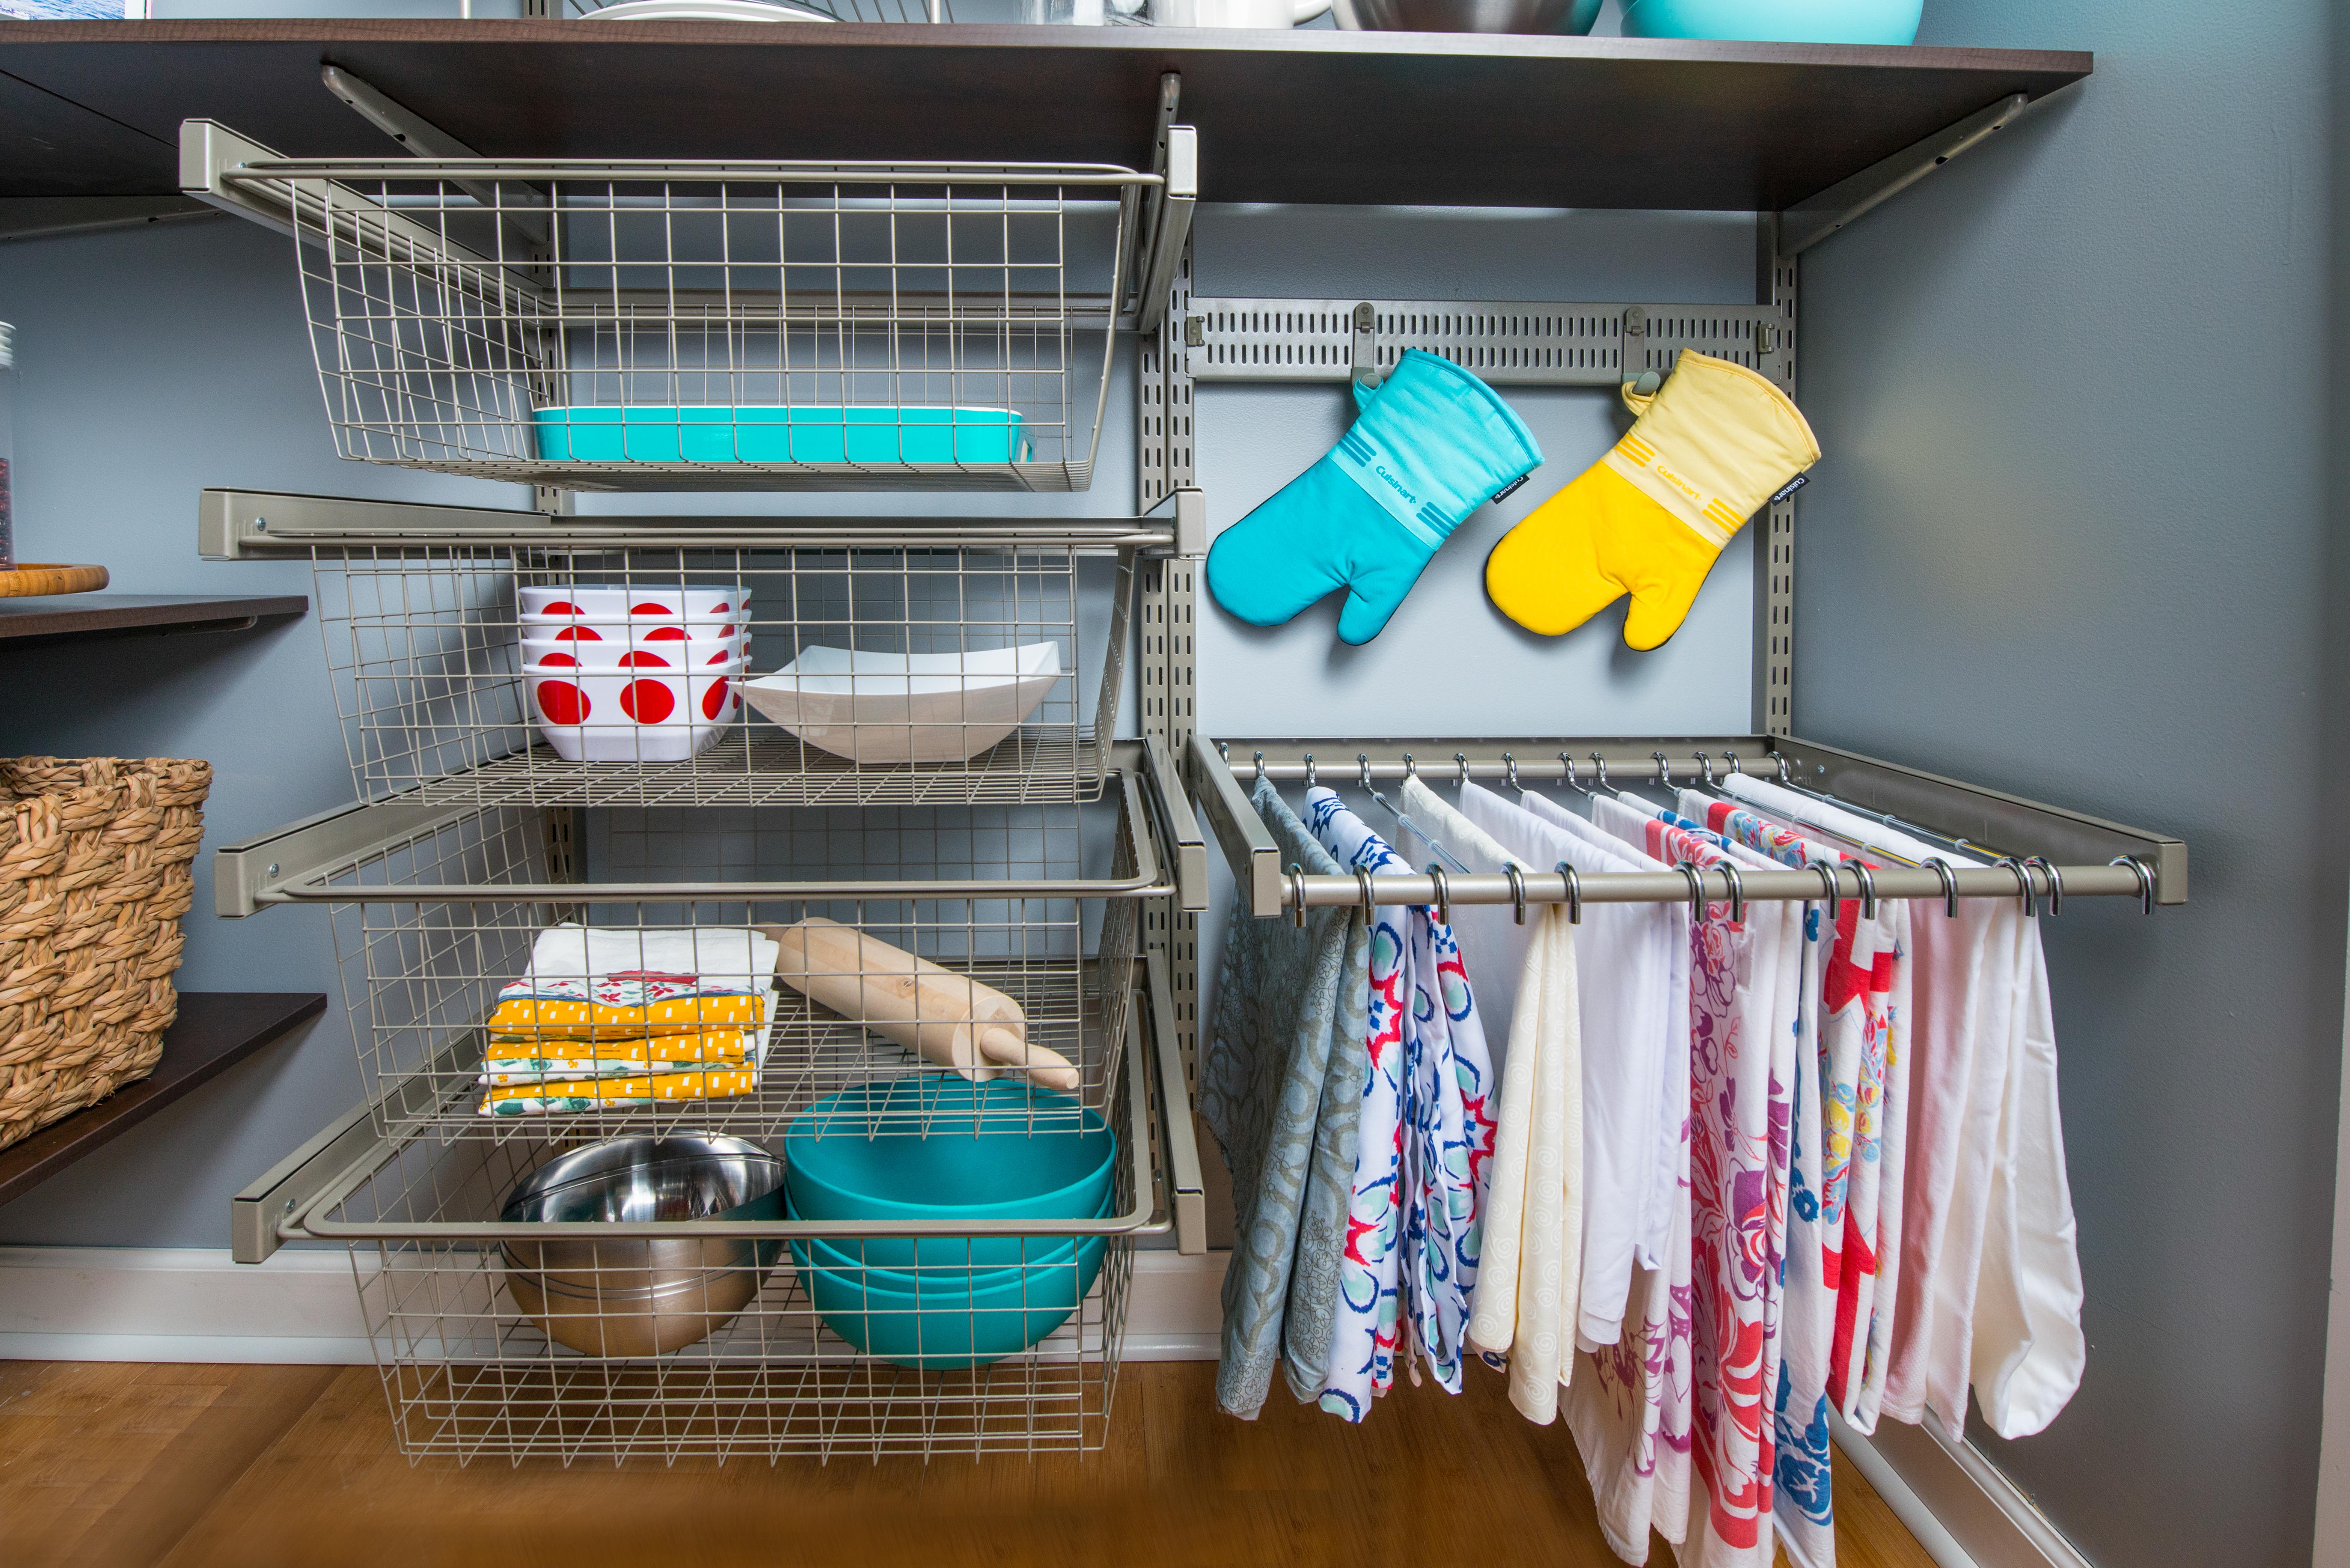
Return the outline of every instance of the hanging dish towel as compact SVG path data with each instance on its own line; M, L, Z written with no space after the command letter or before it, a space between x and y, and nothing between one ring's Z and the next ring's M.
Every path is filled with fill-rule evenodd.
M1642 1226L1638 1257L1646 1267L1671 1266L1666 1252L1679 1179L1680 1144L1686 1133L1690 987L1690 915L1686 905L1679 902L1660 908L1670 931L1671 969L1663 995L1667 1050L1649 1092L1650 1161L1642 1203ZM1637 830L1628 838L1577 815L1538 794L1525 794L1524 805L1538 816L1612 852L1628 857L1635 869L1654 873L1669 869L1641 849Z
M1775 1435L1770 1407L1776 1391L1787 1177L1785 1127L1792 1113L1796 983L1801 953L1783 903L1747 905L1733 921L1727 901L1711 902L1691 934L1690 1182L1695 1486L1686 1563L1769 1568L1774 1548L1772 1521ZM1650 857L1668 865L1753 866L1709 833L1691 832L1651 809L1604 795L1593 805L1593 825L1629 839L1637 835Z
M1899 1287L1901 1200L1908 1140L1909 906L1905 900L1880 903L1867 919L1854 900L1842 902L1823 982L1822 1017L1824 1272L1836 1296L1828 1362L1828 1394L1837 1412L1862 1432L1873 1431L1889 1364L1891 1334ZM1873 872L1887 863L1884 855L1846 851L1843 858ZM1738 815L1727 806L1709 815Z
M1576 937L1582 1043L1583 1243L1575 1326L1579 1347L1613 1343L1625 1329L1627 1304L1636 1324L1642 1306L1630 1297L1641 1214L1653 1149L1655 1102L1668 1049L1669 997L1675 944L1686 951L1687 909L1662 905L1586 905ZM1564 861L1583 876L1640 869L1627 856L1542 817L1471 782L1461 787L1461 813L1523 862L1555 867Z
M1483 984L1491 966L1471 969L1482 1012L1486 1000L1500 992L1513 1037L1503 1064L1497 1134L1468 1341L1491 1364L1506 1369L1511 1402L1527 1418L1544 1425L1556 1418L1560 1384L1569 1367L1581 1248L1582 1195L1580 1014L1573 931L1563 905L1532 905L1521 928L1510 906L1461 906L1458 911L1471 963L1483 966L1487 952L1522 954L1513 989ZM1415 778L1404 784L1404 805L1413 819L1438 836L1472 874L1490 874L1521 862Z
M1961 1435L1970 1381L1992 1428L2009 1438L2043 1430L2069 1400L2085 1366L2077 1241L2064 1160L2053 1027L2047 1025L2046 975L2037 921L2024 918L2017 902L1965 900L1959 922L1933 913L1916 920L1912 937L1935 947L1934 960L1918 961L1935 994L1922 1013L1937 1033L1920 1044L1924 1091L1910 1123L1929 1186L1914 1208L1904 1191L1903 1253L1921 1265L1901 1294L1917 1293L1926 1332L1914 1337L1897 1297L1890 1342L1901 1353L1883 1406L1904 1420L1929 1412L1953 1439ZM1733 774L1725 790L1783 818L1859 837L1908 858L1970 866L1979 861L1762 780ZM1955 1074L1938 1060L1952 1019L1971 1019L1975 1048L1963 1112L1952 1106ZM1982 950L1941 956L1939 942L1971 943L1966 915L1975 907L1988 909ZM1993 1264L1988 1245L1997 1211L2017 1264ZM1971 1000L1960 1004L1945 984L1971 974ZM1996 1306L1981 1295L1996 1269L2021 1272L1998 1281ZM1909 1346L1920 1337L1925 1345L1918 1370ZM1939 1173L1955 1168L1945 1201ZM1946 1152L1953 1130L1959 1146L1955 1158ZM2012 1161L2013 1179L1996 1178Z
M1688 947L1686 906L1591 905L1575 934L1583 1053L1585 1220L1577 1354L1566 1361L1565 1413L1611 1549L1630 1563L1644 1562L1651 1528L1678 1545L1688 1531L1691 1410L1690 1231L1685 1136L1678 1140L1662 1268L1636 1264L1638 1213L1652 1149L1655 1091L1666 1050L1667 1002L1674 971L1671 949ZM1567 863L1585 875L1644 868L1586 823L1569 830L1471 783L1461 787L1461 812L1514 854L1535 864ZM1613 1291L1618 1303L1605 1318L1592 1305L1596 1293Z
M1236 1245L1222 1286L1223 1324L1216 1393L1220 1408L1248 1420L1259 1415L1284 1341L1285 1322L1342 992L1367 983L1367 975L1349 976L1344 964L1350 946L1361 957L1367 946L1349 937L1364 923L1360 911L1326 908L1309 912L1302 929L1286 919L1237 919L1228 928L1211 1031L1199 1077L1200 1108L1232 1173ZM1279 846L1282 861L1315 875L1336 875L1338 867L1290 812L1269 782L1259 782L1253 803Z
M1780 1362L1773 1402L1774 1433L1773 1505L1774 1533L1798 1568L1835 1568L1831 1406L1827 1393L1828 1365L1833 1346L1836 1298L1824 1275L1820 1194L1822 1106L1819 1075L1819 1002L1823 977L1835 934L1823 903L1794 906L1801 936L1790 1112L1784 1271L1780 1313ZM1764 866L1799 869L1822 857L1837 864L1838 853L1751 813L1685 789L1679 797L1683 817L1701 821L1728 842L1747 846Z
M1405 909L1405 954L1397 992L1402 1005L1401 1114L1393 1159L1400 1214L1399 1306L1418 1355L1446 1390L1459 1393L1471 1294L1477 1276L1483 1193L1495 1135L1492 1068L1460 950L1448 925L1422 906ZM1308 794L1308 817L1319 840L1343 865L1378 874L1410 874L1414 869L1325 788ZM1388 1179L1374 1157L1370 1185L1384 1186ZM1357 1193L1367 1185L1358 1164ZM1380 980L1374 953L1373 987Z
M1318 1397L1322 1408L1353 1422L1365 1419L1373 1398L1391 1386L1402 1314L1401 1275L1404 1184L1404 1045L1408 978L1407 910L1383 905L1371 911L1368 922L1364 1075L1360 1086L1344 1243L1338 1268L1339 1291L1330 1354ZM1309 817L1317 840L1344 867L1373 836L1326 791L1309 792Z

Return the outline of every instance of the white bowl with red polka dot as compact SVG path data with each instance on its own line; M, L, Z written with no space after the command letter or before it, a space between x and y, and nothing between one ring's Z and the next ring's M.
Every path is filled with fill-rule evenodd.
M739 659L721 669L662 672L643 669L597 670L567 667L531 667L525 670L525 694L536 725L559 757L571 762L651 763L681 761L705 751L743 717L739 687L745 664Z
M749 628L746 606L743 610L731 611L725 617L685 621L579 618L557 616L523 616L520 620L520 637L526 642L567 641L631 646L671 640L703 640L744 636Z
M751 639L746 634L733 637L665 639L650 638L624 641L525 639L520 646L526 670L552 668L607 670L626 669L707 670L736 663L747 659Z
M519 589L520 609L525 620L540 618L598 621L704 621L730 619L747 606L750 597L740 586L692 588L657 586L577 584Z

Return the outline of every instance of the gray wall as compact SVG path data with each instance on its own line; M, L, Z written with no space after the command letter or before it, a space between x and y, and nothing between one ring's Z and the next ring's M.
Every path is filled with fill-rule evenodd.
M244 223L223 221L0 246L0 316L19 328L16 507L19 559L103 563L120 591L307 595L311 574L302 563L205 564L194 558L195 492L206 484L515 505L520 489L338 462L328 438L287 240ZM305 619L250 632L78 643L0 655L0 753L204 757L216 770L205 819L207 851L353 798L315 621ZM338 995L326 1021L264 1052L0 1212L0 1241L121 1245L225 1245L227 1197L357 1100L359 1082ZM338 991L325 919L285 909L240 922L213 919L207 853L199 857L182 986L189 990Z
M2278 1564L2309 1563L2342 1024L2344 863L2328 693L2342 673L2322 639L2345 609L2326 523L2329 11L2323 0L2214 8L2180 0L1934 0L1923 41L2095 50L2095 78L1804 260L1802 398L1828 451L1798 521L1796 732L2183 836L2193 852L2193 903L2153 920L2077 906L2048 923L2071 1174L2087 1291L2088 1371L2079 1396L2046 1435L2016 1444L1975 1438L2097 1563Z

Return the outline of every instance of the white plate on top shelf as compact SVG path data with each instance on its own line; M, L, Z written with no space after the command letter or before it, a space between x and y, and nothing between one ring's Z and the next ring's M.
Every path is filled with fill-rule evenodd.
M833 16L800 6L766 3L763 0L622 0L618 4L590 8L582 13L581 19L630 20L698 20L766 22L834 22Z
M906 655L806 647L790 666L742 684L743 698L754 711L815 747L864 764L966 761L1003 741L1026 721L1064 674L1056 641L981 651Z

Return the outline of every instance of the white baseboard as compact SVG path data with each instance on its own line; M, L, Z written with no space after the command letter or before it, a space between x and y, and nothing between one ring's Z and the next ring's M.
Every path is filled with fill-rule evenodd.
M1940 1568L2094 1568L2013 1482L1970 1442L1952 1443L1931 1428L1884 1420L1872 1437L1863 1437L1838 1418L1835 1420L1834 1439Z
M263 1265L237 1265L226 1250L0 1247L0 1359L356 1365L375 1361L355 1285L352 1258L344 1250L282 1250ZM1161 1251L1137 1252L1122 1356L1129 1360L1214 1359L1222 1318L1219 1293L1229 1252L1190 1257Z

